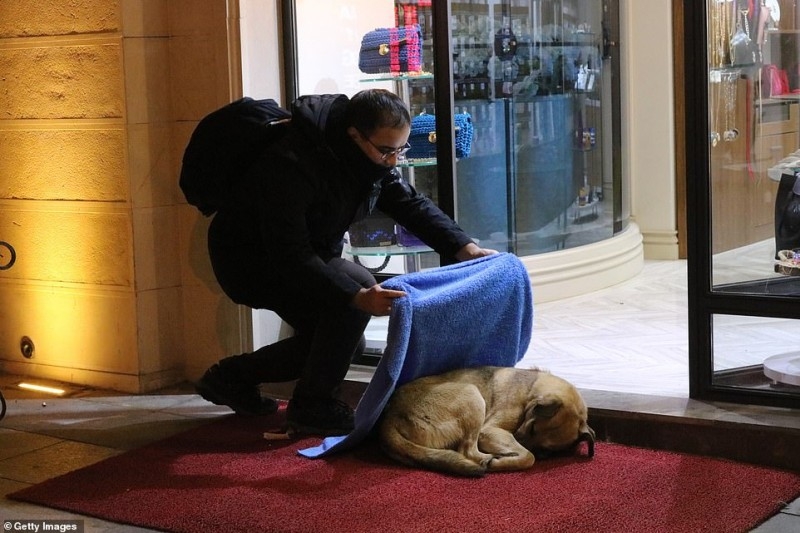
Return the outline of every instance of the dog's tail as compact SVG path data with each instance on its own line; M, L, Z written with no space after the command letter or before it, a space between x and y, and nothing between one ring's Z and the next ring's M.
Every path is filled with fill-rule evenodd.
M394 424L384 424L381 428L381 445L385 453L393 459L407 465L421 467L460 476L473 477L481 477L487 472L487 464L482 464L471 460L458 451L449 449L439 449L422 446L404 436Z

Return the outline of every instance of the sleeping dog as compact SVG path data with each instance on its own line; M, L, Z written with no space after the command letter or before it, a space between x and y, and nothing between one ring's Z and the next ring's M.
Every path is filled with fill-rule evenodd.
M587 408L580 394L570 383L545 371L499 367L478 367L451 371L443 374L420 378L403 385L394 392L384 412L379 428L379 436L382 448L392 458L405 464L462 476L482 477L486 472L520 470L532 467L537 455L574 448L580 442L587 441L589 457L593 456L595 434L587 423Z

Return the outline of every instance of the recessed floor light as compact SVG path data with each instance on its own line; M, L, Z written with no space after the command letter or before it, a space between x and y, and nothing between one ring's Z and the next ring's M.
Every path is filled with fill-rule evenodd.
M59 396L64 394L66 391L60 388L47 386L24 382L18 383L18 387L25 390L29 390L38 392L42 392Z

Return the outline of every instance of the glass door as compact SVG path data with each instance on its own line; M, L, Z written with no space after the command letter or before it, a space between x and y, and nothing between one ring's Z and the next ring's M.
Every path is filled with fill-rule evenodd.
M383 87L397 92L407 101L413 117L412 149L400 166L405 177L449 213L480 245L524 256L581 246L607 239L626 228L629 214L627 188L622 180L619 146L618 8L616 0L479 0L440 2L429 0L337 0L323 3L306 0L284 1L285 34L291 36L286 60L289 98L308 93L337 92L351 95L366 87ZM419 59L412 64L389 66L393 45L387 43L384 66L364 66L369 50L363 45L380 28L390 28L402 40L411 27L420 44ZM439 257L403 246L405 237L398 231L389 248L358 246L357 260L368 261L373 254L390 274L439 264ZM435 132L428 126L435 116Z
M800 31L793 1L706 0L685 3L687 125L692 117L707 116L702 127L687 128L687 149L690 324L690 394L695 397L800 406L800 234L800 183L796 180L800 169L800 78L798 74Z

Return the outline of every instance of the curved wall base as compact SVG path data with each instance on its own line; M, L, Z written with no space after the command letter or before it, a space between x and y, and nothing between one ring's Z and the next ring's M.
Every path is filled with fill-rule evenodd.
M528 271L532 284L535 303L547 302L588 293L614 285L634 277L642 270L644 259L642 237L639 227L632 221L627 228L618 235L600 242L570 249L529 256L520 258Z

